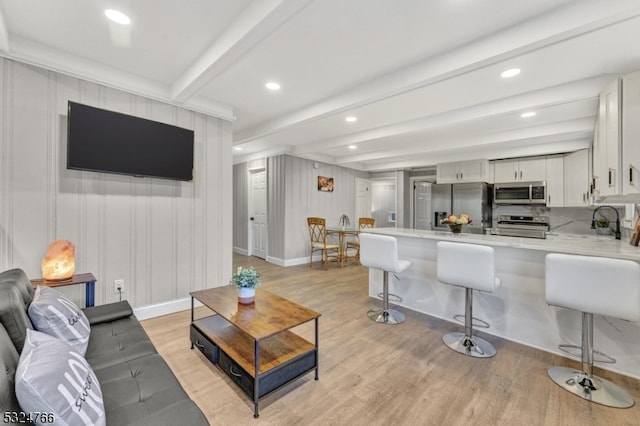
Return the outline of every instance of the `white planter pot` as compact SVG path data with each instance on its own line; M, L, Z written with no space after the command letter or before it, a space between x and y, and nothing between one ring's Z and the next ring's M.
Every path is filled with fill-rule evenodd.
M250 288L242 287L238 289L238 299L239 303L244 304L249 304L254 302L255 298L255 288Z

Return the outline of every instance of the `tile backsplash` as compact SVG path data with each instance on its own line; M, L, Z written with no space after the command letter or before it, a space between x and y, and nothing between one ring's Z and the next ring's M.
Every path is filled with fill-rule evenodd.
M553 208L530 206L494 206L493 215L493 226L495 227L499 215L517 215L538 216L545 215L549 217L550 227L550 231L560 233L575 234L596 235L596 231L590 228L594 209L598 206L586 207ZM625 206L615 206L620 215L622 238L630 236L631 223L625 223ZM612 230L615 226L616 215L611 209L602 209L600 212L610 220ZM632 204L627 208L633 208Z

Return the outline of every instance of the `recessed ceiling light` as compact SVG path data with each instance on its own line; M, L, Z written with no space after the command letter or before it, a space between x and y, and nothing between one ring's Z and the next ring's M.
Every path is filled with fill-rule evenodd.
M357 117L353 116L349 116L344 119L348 122L355 122L357 121Z
M237 146L232 148L234 149L233 150L237 151L241 151L244 149L241 147Z
M517 75L521 72L521 70L517 68L514 68L506 70L505 71L501 73L501 77L504 78L509 78L513 77Z
M275 82L269 82L265 84L265 87L271 90L275 91L280 89L281 88L280 84L279 84Z
M348 149L353 150L357 149L357 146L355 145L350 145L349 144Z
M537 113L534 111L531 111L523 113L521 115L522 118L527 118L535 116Z
M110 9L104 10L104 14L112 21L122 25L128 25L132 22L131 21L129 17L123 13L116 10Z

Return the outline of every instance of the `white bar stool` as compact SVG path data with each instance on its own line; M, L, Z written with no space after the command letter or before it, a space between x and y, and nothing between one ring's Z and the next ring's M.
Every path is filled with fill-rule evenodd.
M584 399L611 407L624 408L631 407L635 402L628 393L618 386L593 374L594 353L593 346L593 314L609 316L629 321L640 321L640 264L629 260L561 254L547 254L545 261L546 299L548 304L582 312L582 340L581 351L582 371L564 367L553 367L548 370L549 377L562 388Z
M398 250L396 238L389 236L366 233L360 235L360 263L370 268L379 269L383 271L383 305L382 309L370 310L368 313L369 318L375 322L387 324L398 324L405 321L405 316L401 313L395 310L389 308L388 273L400 273L408 269L412 264L410 261L398 259Z
M444 283L461 287L465 287L465 333L455 332L445 334L442 338L443 342L456 352L469 356L483 358L491 357L496 354L496 350L489 342L472 334L473 330L473 318L472 314L473 298L473 289L493 293L501 284L500 278L495 277L495 256L493 247L472 244L441 241L437 243L437 274L438 280ZM487 327L487 323L482 321Z

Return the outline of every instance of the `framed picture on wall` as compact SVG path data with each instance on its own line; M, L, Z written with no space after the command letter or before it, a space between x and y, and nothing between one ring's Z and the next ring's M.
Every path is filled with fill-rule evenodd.
M333 192L334 188L334 180L332 177L318 176L317 184L318 190L318 191L329 192Z

